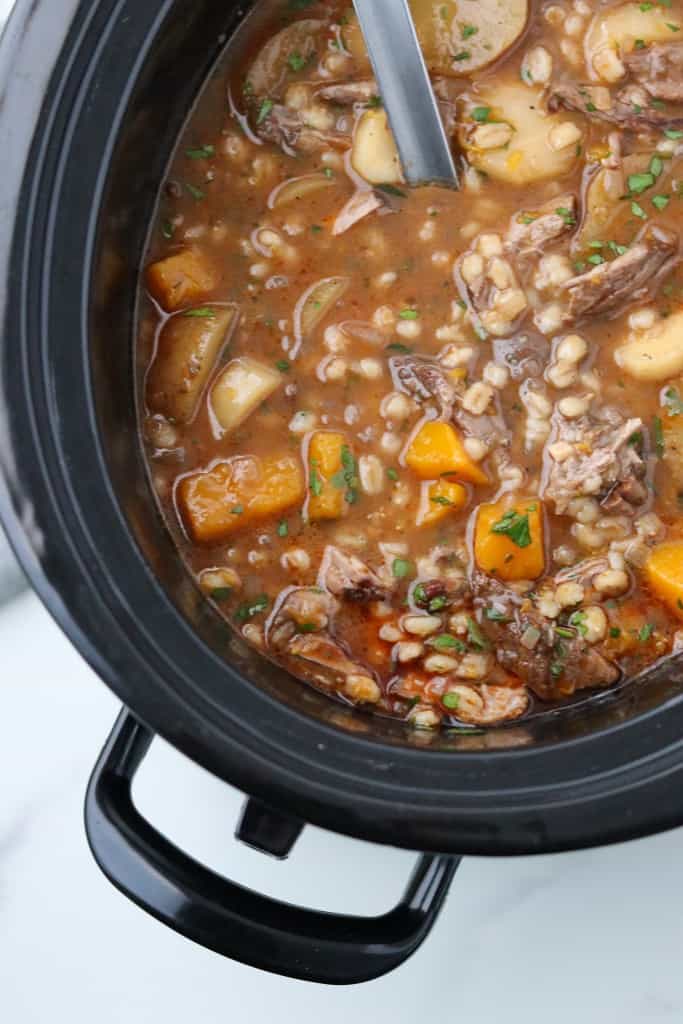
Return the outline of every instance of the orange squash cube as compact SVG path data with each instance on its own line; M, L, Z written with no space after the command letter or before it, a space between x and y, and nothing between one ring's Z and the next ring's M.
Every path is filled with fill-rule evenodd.
M508 497L495 503L482 504L478 510L475 533L475 558L478 566L483 572L505 581L532 580L542 575L545 568L543 505L540 499L534 497L511 502Z
M405 463L423 480L433 480L445 474L452 474L459 479L476 484L485 484L490 481L482 469L469 456L458 433L450 424L442 421L429 421L424 423L412 440L405 455Z
M307 455L308 473L308 495L304 516L311 522L341 518L348 509L348 496L355 494L355 486L350 486L355 476L355 460L345 434L329 431L317 431L310 438Z
M182 478L177 486L176 497L182 521L190 538L200 544L220 544L243 527L264 521L279 515L303 501L305 490L304 476L299 460L291 456L275 457L261 459L253 456L239 456L217 463L207 470Z
M683 620L683 540L665 542L659 545L652 550L645 565L645 577L650 588L656 597L664 603L679 619Z
M148 288L151 294L167 312L173 312L207 297L218 286L218 276L216 270L202 251L198 248L193 246L150 265L146 274Z
M431 526L463 508L467 505L468 495L466 488L461 484L444 476L437 481L425 482L421 485L420 502L417 519L417 526Z

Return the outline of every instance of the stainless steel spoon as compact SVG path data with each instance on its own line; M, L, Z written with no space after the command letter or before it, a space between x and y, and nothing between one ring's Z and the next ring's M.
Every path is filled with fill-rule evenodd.
M436 183L458 188L458 175L418 40L407 0L353 0L383 102L396 142L407 182L412 185Z

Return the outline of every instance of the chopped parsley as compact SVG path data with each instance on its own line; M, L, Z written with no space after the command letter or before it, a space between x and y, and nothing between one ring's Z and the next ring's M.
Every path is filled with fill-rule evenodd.
M190 183L186 182L185 187L188 192L196 201L200 201L204 199L206 195L204 191L198 187Z
M395 558L392 564L392 573L395 578L400 579L407 577L413 572L413 564L408 560L401 558Z
M683 136L683 130L671 129L665 129L664 134L668 139L673 140L680 140Z
M454 55L453 60L455 62L459 62L467 60L471 58L471 53L467 50L463 50L458 53Z
M325 176L326 177L330 179L334 178L334 173L331 167L326 167L323 172Z
M493 607L489 607L484 610L484 615L488 620L497 622L506 623L510 621L505 613Z
M266 119L272 111L274 104L272 99L267 98L262 101L259 109L256 121L256 125L261 125Z
M289 532L288 524L286 520L281 520L278 525L277 530L278 536L283 538L288 536Z
M215 147L212 145L205 145L200 147L186 150L186 156L190 159L195 160L208 159L215 155Z
M529 546L532 542L530 527L529 522L529 517L527 513L521 514L515 510L511 509L503 515L501 519L492 525L490 532L507 536L517 547L524 548Z
M598 253L594 253L586 259L588 263L596 266L601 264L605 262L604 257Z
M479 106L472 109L471 114L472 119L477 122L482 123L487 121L491 112L491 108L486 106Z
M638 634L638 638L639 642L643 643L647 643L651 638L655 628L653 624L649 623L643 625Z
M466 647L462 640L447 634L442 634L438 636L430 638L427 642L429 645L441 650L454 650L459 653L465 653Z
M448 692L443 695L442 700L443 705L448 709L453 710L458 708L460 701L460 695L455 692Z
M209 307L199 307L185 311L182 316L186 318L215 319L216 315L215 311Z
M650 162L649 168L649 172L656 178L660 176L663 170L663 162L661 158L657 155L653 155Z
M262 595L239 606L234 616L238 621L243 622L264 611L268 608L269 603L269 599L267 595Z
M573 226L577 223L570 209L563 207L559 207L561 208L556 208L555 213L559 215L567 226Z
M587 634L586 617L586 613L583 611L576 611L569 617L569 624L574 627L584 636Z
M631 194L638 195L654 185L655 181L655 176L651 171L631 174L627 178L628 189Z
M229 586L214 588L210 593L212 599L217 602L222 602L228 600L232 594L233 588Z
M236 505L229 510L232 515L238 516L242 515L244 511L244 507L241 505Z
M637 202L633 201L631 203L631 212L636 216L642 219L647 219L647 215L640 205Z
M440 495L437 495L429 498L431 502L442 506L452 506L453 502L444 496Z
M463 39L467 39L474 35L478 33L478 27L468 24L467 24L462 27L461 31L461 35Z
M383 102L381 96L377 95L373 95L367 102L366 107L373 109L377 109L382 108Z
M297 72L302 71L308 62L308 58L303 57L297 50L296 52L291 53L288 59L288 63L292 71Z
M621 628L612 626L609 631L609 634L612 639L618 639L621 635Z
M407 194L396 186L390 183L385 183L375 186L378 190L382 191L389 195L405 198Z
M390 480L394 481L398 480L398 474L396 470L390 467L386 471L387 476Z
M417 320L419 317L419 313L417 310L410 308L405 308L399 312L399 318L405 320Z
M634 40L634 48L639 50L645 48L645 40L639 38Z
M412 348L401 343L394 342L386 346L386 351L392 351L401 353L406 354L412 352Z
M657 210L661 211L665 209L669 202L669 196L659 194L652 197L652 204L655 206Z
M567 639L573 639L575 635L574 631L569 628L561 626L555 626L555 633L560 636Z
M163 236L166 240L170 240L173 238L175 231L175 227L170 220L163 220L161 227L161 231Z
M315 497L319 497L322 493L323 489L323 482L317 471L316 466L317 464L314 459L311 464L310 472L309 487L311 492Z
M667 409L668 417L674 417L683 414L683 402L677 389L670 387L666 389L664 396L664 403Z
M285 359L280 359L275 364L277 369L281 372L287 372L291 369L291 365L289 361Z
M467 638L471 646L478 650L482 651L488 649L489 645L489 641L480 628L477 622L471 617L467 617Z

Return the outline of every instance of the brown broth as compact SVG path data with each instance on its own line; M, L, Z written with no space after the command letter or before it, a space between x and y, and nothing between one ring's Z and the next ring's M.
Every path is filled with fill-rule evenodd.
M323 86L367 79L363 59L345 52L353 19L345 3L269 4L266 30L229 51L188 125L169 172L148 254L149 267L192 251L206 272L202 283L177 305L150 275L144 281L137 361L143 374L141 417L154 489L187 566L218 611L268 656L309 682L341 698L409 719L416 726L497 724L526 713L528 690L545 700L568 697L580 689L615 683L590 667L577 679L570 664L583 652L629 676L669 653L677 642L677 601L652 592L644 566L663 542L679 539L683 465L678 454L679 370L656 380L638 380L614 359L628 337L679 314L683 284L675 257L664 265L650 294L608 312L551 323L567 275L587 273L632 251L644 226L682 230L677 128L623 129L569 109L550 116L579 130L561 173L528 183L511 183L477 171L482 152L470 143L479 126L506 124L506 112L488 104L492 89L522 89L544 106L554 86L589 81L582 44L608 5L534 4L525 31L499 59L481 71L438 80L446 118L459 119L453 134L463 181L459 191L394 183L375 191L384 206L335 236L334 220L358 189L372 195L350 162L351 135L368 111L381 112L381 102L325 103L312 95ZM634 474L648 492L632 511L613 513L600 505L616 482L590 493L577 491L574 503L560 514L546 495L562 399L586 400L586 430L607 407L641 422L629 444L643 461ZM458 509L413 472L405 455L422 426L441 417L437 400L408 394L391 360L410 353L429 360L445 374L460 410L476 400L472 385L488 387L485 413L454 422L457 434L490 482L474 484L457 471L443 479L465 488L465 505ZM241 501L231 498L229 533L200 541L189 532L183 482L223 462L241 457L291 459L305 478L301 495L286 508L251 522ZM294 639L333 638L338 655L355 663L349 670L313 662L292 650L292 637L275 641L276 617L291 588L327 588L318 571L330 544L363 561L387 592L362 601L340 593L331 623L297 621ZM508 505L524 520L538 506L544 534L504 556L512 562L539 547L545 568L527 581L508 579L505 563L492 570L490 594L477 569L474 547L480 505L500 503L495 519L510 546L503 519ZM461 259L483 240L512 271L528 305L507 331L484 332ZM244 356L281 375L274 390L235 429L219 430L211 391L226 367ZM186 332L208 330L226 305L237 310L227 345L215 352L191 415L174 414L201 372L196 353L183 388L169 388ZM312 53L282 49L272 95L256 95L249 79L255 54L282 27L309 17L322 21ZM343 498L338 517L316 521L309 514L322 473L309 448L317 432L343 434L347 453L334 485ZM511 223L530 223L567 193L576 197L576 212L564 211L568 230L527 257L503 244ZM297 340L296 310L307 290L329 277L343 279L346 289L315 327ZM597 570L589 576L582 599L556 608L557 574L601 558L600 573L626 573L627 585L600 590ZM596 176L613 168L625 175L627 197L611 196L605 233L592 238L585 224ZM430 607L439 624L427 636L405 630L405 616L430 612L418 588L439 579L448 593ZM561 340L576 334L587 344L567 384L555 387L552 369ZM297 139L280 145L260 138L286 100L294 118L306 99ZM322 187L273 208L274 193L284 182L317 174ZM530 55L540 46L552 62L552 87L529 82ZM475 446L483 414L497 423L498 439L483 452ZM552 415L529 414L528 393L547 401ZM511 665L549 649L542 669ZM434 525L416 525L423 509L443 515ZM539 273L558 269L559 278L541 289ZM514 163L516 126L502 159ZM681 13L674 1L665 14L673 26ZM601 636L587 638L586 610ZM316 144L302 141L312 124ZM544 143L548 161L558 155Z

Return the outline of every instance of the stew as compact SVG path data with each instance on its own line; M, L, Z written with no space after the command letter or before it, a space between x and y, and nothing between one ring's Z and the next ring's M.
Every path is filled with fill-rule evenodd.
M227 55L188 125L165 183L144 276L138 354L144 373L140 414L153 486L182 555L208 601L251 644L297 677L347 702L404 719L416 728L490 726L528 715L533 705L614 686L683 646L683 276L679 255L683 218L683 5L676 0L642 3L539 3L534 0L412 0L414 17L461 175L461 189L408 188L353 11L347 3L285 0L258 6L268 25Z

